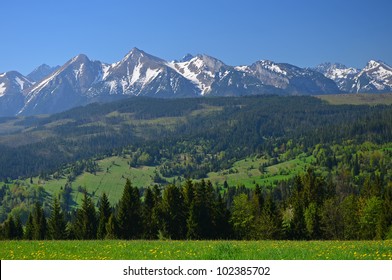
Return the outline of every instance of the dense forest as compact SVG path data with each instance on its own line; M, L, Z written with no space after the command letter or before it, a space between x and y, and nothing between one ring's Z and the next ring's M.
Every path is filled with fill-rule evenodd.
M194 182L187 180L182 186L168 185L163 190L157 187L140 190L132 185L128 179L124 188L122 198L115 207L111 206L105 193L101 197L96 208L89 195L85 192L81 207L74 211L66 213L62 210L59 198L54 197L49 215L45 213L40 203L36 202L24 228L19 217L10 216L2 226L1 231L1 239L25 239L29 240L60 239L186 239L288 239L292 240L315 239L332 239L347 240L392 238L392 187L390 183L384 188L382 173L368 179L360 192L353 188L339 189L337 185L316 175L312 169L308 169L304 174L273 189L268 189L258 186L253 190L239 187L229 187L222 192L213 187L209 181Z
M188 177L203 177L207 171L221 169L236 160L254 154L267 154L274 157L275 149L288 143L305 151L317 144L343 143L343 141L350 140L360 143L367 140L377 144L389 142L392 138L392 106L333 106L312 97L297 97L259 96L255 97L160 100L143 98L132 98L127 101L104 104L95 104L47 117L30 117L19 119L4 119L0 121L0 179L15 179L19 177L28 177L43 173L50 174L70 163L95 157L101 157L121 152L125 148L145 155L139 163L156 164L165 159L171 159L180 153L187 152L195 156L194 168L186 171ZM15 126L16 132L2 133L2 127ZM168 172L179 173L185 171L172 169Z
M4 181L0 186L0 211L1 239L93 239L111 238L132 239L317 239L379 239L392 238L392 106L358 106L346 105L334 106L312 97L261 96L257 97L188 99L165 100L138 98L107 104L94 104L55 115L0 119L0 178ZM113 155L129 157L129 167L157 166L155 185L136 189L128 179L120 200L111 205L105 193L100 198L80 186L77 191L84 195L80 206L72 198L72 182L83 172L95 173L100 168L95 161ZM272 184L261 185L255 184L250 188L240 185L213 185L206 177L210 171L230 170L234 162L249 157L263 158L263 164L259 166L260 172L277 163L301 157L312 157L312 164L292 178L277 180ZM43 186L33 184L32 176L38 176L44 180L66 177L67 181L59 193L49 194ZM22 178L31 178L31 184L23 184ZM164 178L189 178L169 182Z

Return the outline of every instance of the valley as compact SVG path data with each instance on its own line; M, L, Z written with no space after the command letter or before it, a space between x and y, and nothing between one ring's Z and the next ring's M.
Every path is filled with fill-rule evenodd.
M369 105L351 105L359 101L348 102L347 96L331 96L335 100L351 104L333 105L316 97L298 96L264 96L164 99L137 97L109 103L96 103L52 115L3 118L0 122L0 200L1 238L18 239L64 238L71 239L117 238L124 239L219 239L223 238L246 239L387 239L391 236L390 198L392 175L392 109L384 95L369 99L358 98ZM50 231L28 235L33 224L38 222L38 213L42 213L50 223L55 208L63 217L63 235L57 237ZM124 222L124 211L135 213L133 218L139 226L125 230L130 224ZM106 204L105 219L98 222L98 212ZM86 231L83 219L91 219L86 223L96 227ZM82 216L83 211L91 211L90 216ZM10 231L14 226L20 229L15 232ZM135 201L125 203L125 198ZM204 225L201 220L212 222ZM351 223L348 229L343 223ZM123 210L131 206L136 209Z

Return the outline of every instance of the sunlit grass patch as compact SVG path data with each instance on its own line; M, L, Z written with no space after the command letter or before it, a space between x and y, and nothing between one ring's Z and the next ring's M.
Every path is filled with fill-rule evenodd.
M148 241L140 240L134 241L112 240L102 241L0 241L0 259L39 260L157 260L256 260L260 259L275 260L392 260L392 241L269 241Z

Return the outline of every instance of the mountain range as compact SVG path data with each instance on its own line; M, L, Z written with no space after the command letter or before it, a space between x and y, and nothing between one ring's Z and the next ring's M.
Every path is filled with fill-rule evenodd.
M186 55L182 60L169 62L134 48L121 61L111 64L90 60L86 55L81 54L71 59L62 66L51 67L47 65L42 65L26 76L14 71L0 74L0 116L47 114L59 112L78 106L94 102L103 102L131 96L145 96L165 98L193 97L204 96L236 96L266 94L291 95L307 95L347 93L375 93L392 92L392 68L385 63L372 60L361 70L347 67L341 64L324 63L314 68L302 68L285 63L277 63L266 60L260 60L248 66L230 66L219 60L207 55Z

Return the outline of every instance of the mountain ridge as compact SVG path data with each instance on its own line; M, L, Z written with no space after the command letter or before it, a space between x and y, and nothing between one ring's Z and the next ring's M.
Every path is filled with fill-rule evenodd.
M392 67L382 61L370 60L363 69L358 69L350 67L346 67L345 65L338 63L323 63L312 69L316 71L335 81L341 91L347 93L383 93L392 92Z
M341 64L322 64L314 68L302 68L286 63L278 63L267 60L260 60L248 66L231 66L218 59L205 54L192 55L188 54L179 61L167 61L147 53L137 48L133 48L120 61L110 64L95 60L90 60L86 54L79 54L68 61L62 66L51 67L44 64L34 69L32 73L26 76L14 71L0 74L0 116L48 114L59 112L78 106L94 102L104 102L130 96L144 96L166 98L213 96L235 96L268 94L289 95L312 95L353 92L357 93L368 92L392 92L392 67L380 61L371 60L362 70L347 67Z

